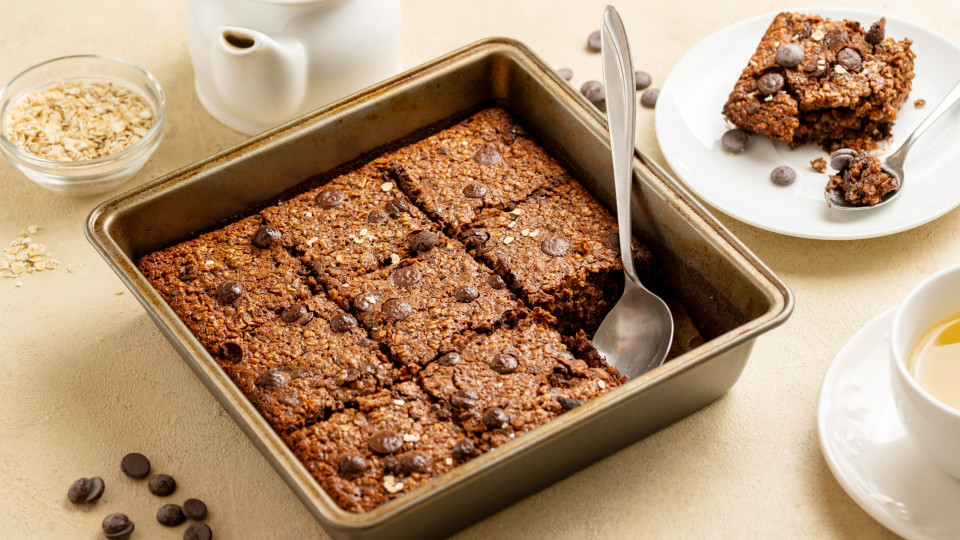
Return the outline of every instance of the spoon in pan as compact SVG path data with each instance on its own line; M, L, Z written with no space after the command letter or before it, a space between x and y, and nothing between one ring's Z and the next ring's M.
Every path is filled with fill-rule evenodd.
M897 150L890 154L883 160L882 165L894 173L898 180L897 189L889 193L877 204L866 206L858 206L849 204L837 190L826 190L824 196L830 206L843 210L854 210L873 209L889 203L903 190L905 182L904 165L908 151L917 139L948 110L960 99L960 81L955 85L934 109L908 136Z
M593 340L594 346L621 374L634 378L662 364L672 343L673 323L670 311L662 299L650 292L640 283L634 265L631 248L631 221L630 216L636 104L636 95L633 66L625 33L620 16L611 5L603 10L601 36L604 81L607 92L607 112L615 183L620 249L625 278L624 294L602 322Z

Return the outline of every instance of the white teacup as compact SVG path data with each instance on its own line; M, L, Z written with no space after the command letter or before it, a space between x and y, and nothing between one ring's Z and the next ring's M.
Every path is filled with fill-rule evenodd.
M930 276L912 290L897 309L892 326L892 383L895 405L906 431L916 446L942 470L953 477L960 479L960 411L945 405L920 385L908 367L911 352L926 331L946 318L960 312L960 266L954 266Z

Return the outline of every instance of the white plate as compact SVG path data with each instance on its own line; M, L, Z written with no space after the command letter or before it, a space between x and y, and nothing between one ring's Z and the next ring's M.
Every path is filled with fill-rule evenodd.
M871 516L897 534L910 539L960 538L960 481L941 472L916 447L908 437L899 419L893 401L889 369L890 330L895 310L891 309L875 318L855 334L836 355L825 376L820 392L817 415L817 424L822 452L831 470L845 491Z
M705 39L684 56L666 79L658 99L655 115L657 139L666 160L686 186L714 207L739 220L770 231L805 238L840 240L876 237L906 230L937 218L960 204L960 181L956 181L960 163L960 107L955 107L932 126L912 149L905 166L905 189L894 202L874 211L846 212L829 208L822 197L828 176L814 171L809 164L814 157L830 157L821 149L809 144L791 152L786 144L753 135L745 152L729 156L718 145L722 134L731 127L720 114L729 94L775 14L771 13L734 24ZM960 78L960 47L944 37L922 26L887 15L886 35L897 39L910 38L917 57L912 91L901 110L893 130L894 141L902 141L933 109ZM815 13L834 19L858 20L866 28L883 15L850 9L818 8L795 10L802 13ZM769 180L770 171L778 165L791 165L798 173L797 181L789 187L778 187ZM927 105L915 108L913 100L925 98Z

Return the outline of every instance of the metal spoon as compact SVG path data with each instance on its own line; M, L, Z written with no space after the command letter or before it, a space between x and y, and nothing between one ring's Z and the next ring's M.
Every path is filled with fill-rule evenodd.
M889 203L904 189L905 177L903 168L907 153L916 140L938 119L960 99L960 81L955 85L944 98L924 120L911 132L898 149L891 153L882 161L882 165L888 168L897 175L899 184L897 189L887 194L879 203L869 206L857 206L851 205L844 200L842 195L835 190L825 191L825 199L833 207L843 210L854 210L873 209Z
M594 345L611 365L630 378L634 378L662 364L671 344L673 332L673 321L670 312L664 301L645 288L638 279L631 254L631 228L630 210L634 148L636 97L634 73L627 40L620 16L612 6L606 6L602 18L602 52L604 81L607 92L607 112L615 183L621 257L625 276L624 294L602 322L593 340Z

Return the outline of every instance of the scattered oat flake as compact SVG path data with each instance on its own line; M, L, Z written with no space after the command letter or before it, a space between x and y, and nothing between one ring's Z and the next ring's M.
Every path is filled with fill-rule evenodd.
M824 32L820 29L818 28L813 31L810 36L813 40L818 41L822 40L825 36Z
M399 255L395 254L391 254L390 257L391 264L395 264L399 263L401 259Z
M394 184L390 182L386 182L381 185L381 190L385 192L388 192L392 190L394 186Z
M414 433L412 434L403 434L402 439L406 442L416 442L420 440L420 436L418 434Z
M4 248L0 260L0 279L19 277L24 274L35 273L41 271L54 269L60 264L46 248L44 244L35 242L32 236L40 229L36 225L31 225L14 240L10 242L8 247Z
M119 296L124 294L124 291L120 290L116 290L118 291L115 291L115 295Z
M394 405L401 406L402 406L406 403L403 400L399 399L394 399L393 401Z
M606 385L604 381L602 380L598 380L597 385L602 389L606 388Z
M514 240L515 239L511 236L508 236L504 238L503 243L505 244L509 244L513 242Z
M926 104L926 100L922 98L921 98L914 101L914 106L917 107L921 107L925 105Z
M451 466L453 465L453 459L450 457L446 457L444 461L446 465Z
M518 216L522 214L523 213L521 209L519 208L515 208L515 209L511 211L511 213Z

